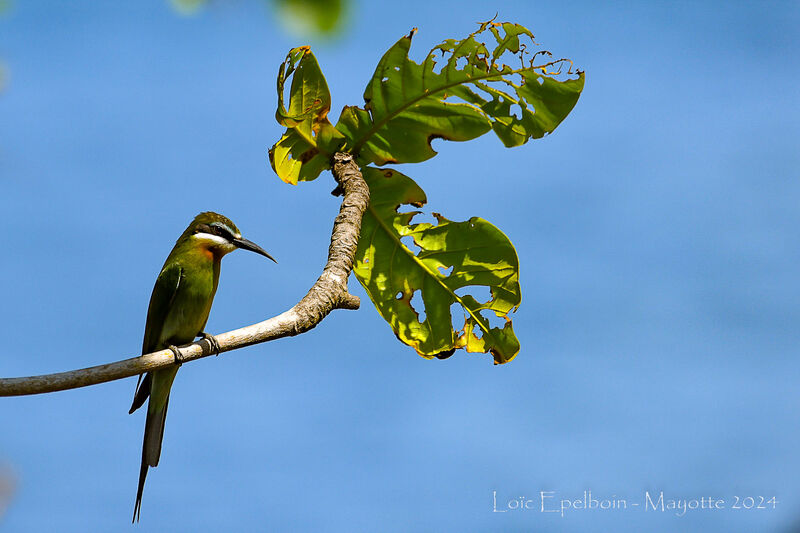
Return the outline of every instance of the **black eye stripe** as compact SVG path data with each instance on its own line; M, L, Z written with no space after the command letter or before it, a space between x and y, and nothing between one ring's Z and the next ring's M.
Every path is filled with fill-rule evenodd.
M217 225L201 224L196 227L194 233L207 233L213 235L219 236L227 240L231 241L235 238L227 228Z
M221 226L213 225L209 227L211 227L213 233L224 238L228 240L232 240L233 236L227 228Z

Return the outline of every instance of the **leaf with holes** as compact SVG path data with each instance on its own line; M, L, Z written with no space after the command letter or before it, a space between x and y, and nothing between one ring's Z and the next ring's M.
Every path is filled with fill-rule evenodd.
M370 204L363 218L354 272L381 314L401 341L413 347L424 357L448 357L457 348L464 348L469 352L491 352L497 365L508 362L519 352L520 347L508 314L520 305L519 267L515 248L507 237L489 222L477 217L464 222L453 222L436 213L437 224L410 222L420 211L397 212L402 203L420 207L427 201L424 192L413 180L397 171L367 167L362 171L370 189ZM454 330L450 307L456 303L464 312L464 323L460 330ZM480 287L488 287L492 296L485 302L474 297ZM502 327L491 327L488 312L505 320ZM415 291L420 291L424 309L415 309L412 304ZM408 236L420 250L416 254L402 240ZM423 321L419 315L423 310L426 315Z
M291 49L279 71L277 84L278 100L277 121L287 129L283 136L270 150L269 154L271 166L284 182L295 184L300 180L313 180L324 170L330 167L331 154L343 143L343 137L333 126L327 117L331 104L331 97L326 81L313 54L307 46ZM284 91L288 77L292 78L289 90L288 109L284 102Z
M492 129L506 147L522 145L532 138L539 138L553 131L575 106L585 83L581 71L561 73L562 66L572 63L565 59L550 61L550 52L542 51L531 54L528 48L536 44L530 31L520 24L483 22L476 32L461 40L449 39L432 49L421 64L409 59L408 54L414 31L399 40L381 59L364 93L365 108L345 107L336 128L347 137L348 151L358 154L361 164L410 163L424 161L436 155L430 143L435 138L457 141L471 140ZM493 49L479 40L488 35L496 42ZM517 68L502 62L508 56L520 63ZM441 68L436 68L441 53Z

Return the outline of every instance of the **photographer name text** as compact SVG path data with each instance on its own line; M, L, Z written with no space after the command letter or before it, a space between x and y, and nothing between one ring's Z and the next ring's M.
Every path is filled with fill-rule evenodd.
M492 512L497 513L528 511L543 513L555 513L563 517L573 512L596 511L615 511L638 510L646 512L669 513L682 517L691 512L706 512L726 510L743 511L754 511L775 510L779 502L775 496L761 495L736 495L725 497L704 496L688 498L668 494L663 491L646 491L638 498L621 498L616 495L597 495L586 489L582 494L569 497L562 496L555 491L540 491L532 497L522 496L509 497L498 494L498 490L492 490Z

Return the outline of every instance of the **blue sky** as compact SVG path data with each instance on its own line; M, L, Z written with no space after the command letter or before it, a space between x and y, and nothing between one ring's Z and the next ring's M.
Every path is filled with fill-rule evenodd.
M699 3L429 2L356 2L339 41L310 41L331 87L335 109L362 102L362 90L384 50L412 27L420 27L411 51L417 59L442 39L464 35L495 14L533 29L538 41L586 71L586 89L574 111L552 136L508 151L491 135L463 144L438 141L436 158L400 169L425 187L431 209L459 221L475 215L491 220L513 240L520 256L523 305L513 318L523 349L512 363L495 368L490 357L459 354L445 361L426 361L398 342L353 280L351 286L366 304L358 312L337 311L310 333L185 365L174 384L161 464L148 477L139 531L590 531L788 531L800 521L799 321L800 117L797 95L800 9L796 3ZM277 265L245 252L227 257L208 329L217 333L261 320L287 309L305 293L322 267L337 205L330 176L294 188L277 180L267 163L267 150L277 139L275 76L288 48L309 42L282 31L267 5L246 0L215 3L192 18L179 16L163 1L130 4L18 2L0 20L0 56L11 76L0 98L0 179L4 234L0 263L3 337L0 376L19 376L78 368L138 355L151 286L175 239L198 211L219 210L279 260ZM143 425L143 414L127 415L136 378L83 389L1 401L0 470L13 472L17 489L1 524L8 531L99 531L126 528L134 503ZM513 498L580 498L587 489L595 496L643 503L644 492L676 499L723 498L727 509L689 511L685 515L639 510L493 513L493 493L501 506ZM736 497L777 497L776 509L731 509Z

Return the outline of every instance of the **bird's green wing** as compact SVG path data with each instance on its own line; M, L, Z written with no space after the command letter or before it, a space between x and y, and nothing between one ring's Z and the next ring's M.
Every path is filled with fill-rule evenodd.
M142 350L142 355L164 348L160 340L162 330L168 312L176 296L183 277L183 269L177 262L163 268L156 281L149 304ZM148 371L147 376L140 374L135 391L133 402L128 413L132 413L144 404L151 392L152 377Z
M129 412L133 412L144 403L148 395L151 397L147 412L143 442L142 458L134 515L134 521L138 520L146 475L149 467L158 465L163 437L170 387L177 371L177 367L148 372L143 382L140 374L140 383L141 387L137 386L133 404ZM173 263L163 268L156 281L151 297L148 310L142 353L146 354L163 348L161 337L165 320L178 292L183 276L183 270L180 264Z
M161 334L168 313L175 298L184 275L183 269L180 264L174 263L164 267L157 279L150 299L143 342L142 355L168 347L162 345Z

